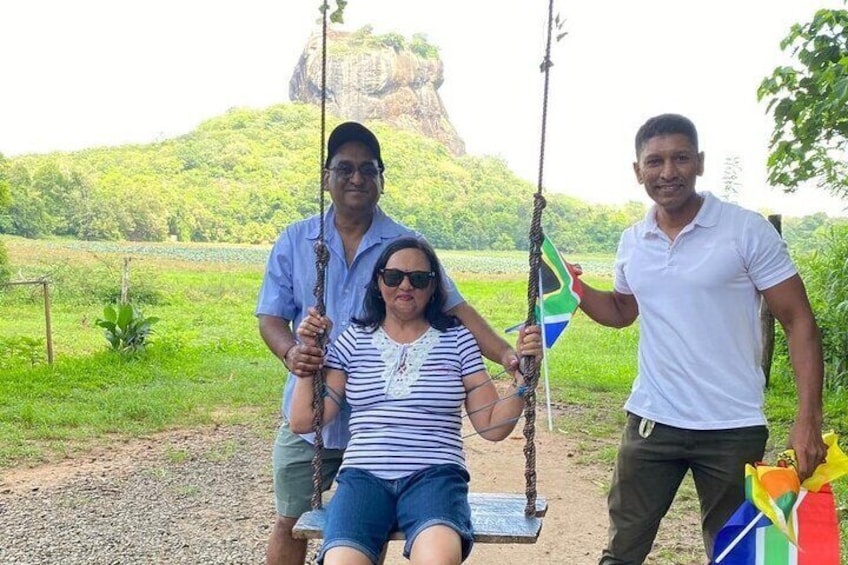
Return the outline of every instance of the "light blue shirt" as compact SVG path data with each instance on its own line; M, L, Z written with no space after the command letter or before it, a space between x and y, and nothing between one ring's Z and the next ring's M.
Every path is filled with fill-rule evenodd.
M329 339L333 340L350 325L351 317L362 317L365 292L377 260L387 244L400 237L423 238L420 234L392 220L378 207L368 231L364 234L352 263L348 266L341 237L335 227L335 214L332 205L325 216L325 242L329 250L325 284L325 303L327 315L334 323ZM313 293L316 280L316 271L314 247L318 240L320 224L319 216L313 216L289 226L279 237L270 254L255 313L283 318L292 322L292 329L296 330L308 307L316 304ZM335 420L324 427L324 446L333 449L344 449L349 439L348 423L349 413L346 408ZM465 301L451 280L446 277L445 286L447 297L445 309L450 310ZM296 377L289 374L286 383L282 405L284 417L289 418L292 392ZM305 434L303 438L314 444L313 434Z

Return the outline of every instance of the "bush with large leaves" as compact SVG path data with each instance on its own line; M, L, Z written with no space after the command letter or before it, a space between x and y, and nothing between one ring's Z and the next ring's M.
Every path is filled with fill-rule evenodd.
M104 309L104 317L96 320L96 325L104 329L104 335L113 350L122 353L131 353L143 351L147 345L149 336L153 333L152 325L159 321L157 317L145 317L140 311L130 304L124 304L116 306L109 304Z

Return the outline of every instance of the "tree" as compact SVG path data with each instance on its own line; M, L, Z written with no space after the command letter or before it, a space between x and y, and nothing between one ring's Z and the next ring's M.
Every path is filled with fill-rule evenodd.
M11 203L11 195L10 184L8 178L8 162L1 152L0 155L0 211L5 210Z
M329 14L329 21L336 23L343 23L343 14L346 4L348 3L347 0L336 0L336 9ZM323 14L325 10L329 10L329 0L324 0L321 4L319 11Z
M777 67L770 76L763 80L758 90L758 100L768 100L767 112L773 112L774 130L770 143L770 155L768 160L769 180L773 185L781 185L789 192L793 192L804 182L814 180L823 188L842 198L848 198L848 166L845 159L848 152L848 10L818 10L810 23L793 25L789 34L781 43L781 50L790 50L798 65Z

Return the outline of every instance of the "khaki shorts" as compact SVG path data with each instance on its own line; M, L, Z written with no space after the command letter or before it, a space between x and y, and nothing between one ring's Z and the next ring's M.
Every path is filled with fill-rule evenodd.
M311 500L313 492L312 474L312 459L314 455L314 446L289 430L288 423L284 422L278 432L273 451L273 462L275 501L276 512L279 516L295 518L311 509ZM337 473L342 461L343 450L324 449L322 460L322 486L325 491L329 489Z

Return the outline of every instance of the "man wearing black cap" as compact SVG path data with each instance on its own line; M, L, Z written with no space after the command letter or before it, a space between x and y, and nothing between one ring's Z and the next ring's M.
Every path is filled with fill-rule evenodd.
M388 217L377 205L384 186L384 168L379 141L371 131L356 122L346 122L335 128L328 139L328 152L323 178L324 188L330 192L332 204L325 217L325 242L329 250L325 287L325 301L328 317L335 322L329 338L333 339L348 326L352 317L361 316L365 290L377 259L386 245L399 237L420 235ZM313 291L316 280L314 246L319 235L320 217L314 216L291 225L281 234L270 255L256 310L261 335L269 348L295 377L311 377L323 361L321 349L297 343L293 331L314 302ZM311 463L314 439L311 435L299 436L290 431L287 422L294 379L288 377L283 398L284 419L274 446L274 482L277 519L269 541L267 564L303 565L306 554L306 541L291 538L292 529L299 516L309 509L313 489ZM444 282L448 297L445 308L471 331L485 356L507 368L516 368L518 360L514 351L461 296L450 279ZM349 436L347 426L349 413L344 412L324 429L323 481L325 489L329 487L339 467Z

